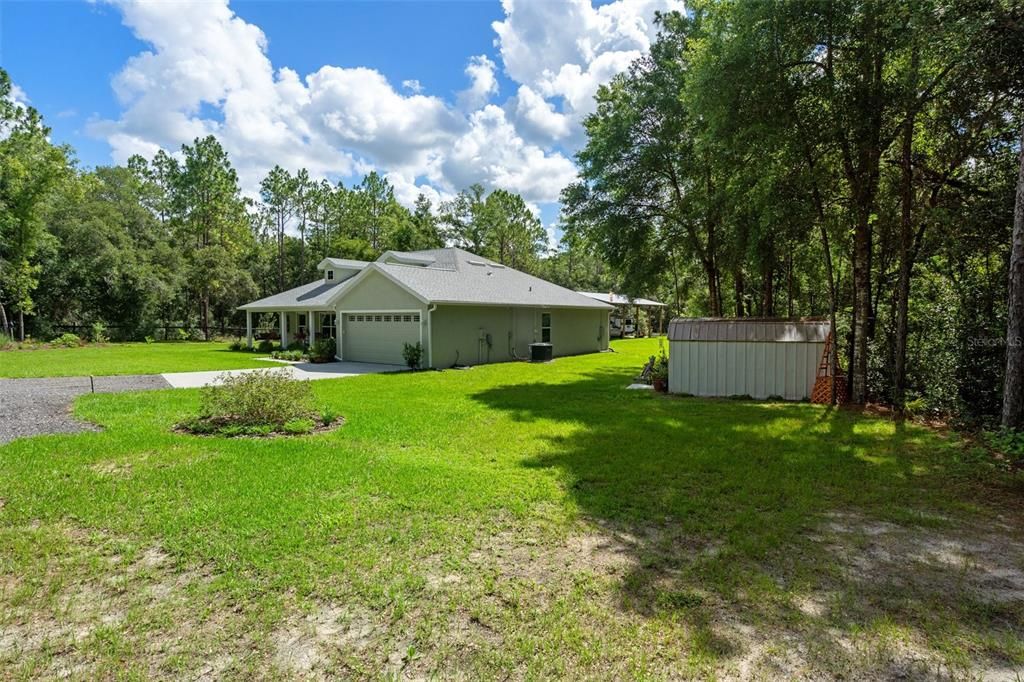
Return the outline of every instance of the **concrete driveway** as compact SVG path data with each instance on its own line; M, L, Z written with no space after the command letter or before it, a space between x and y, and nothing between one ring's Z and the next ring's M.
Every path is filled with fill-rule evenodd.
M406 370L405 366L398 365L352 362L310 363L289 363L281 362L281 368L269 368L274 370L283 369L289 372L294 380L312 380L342 378L366 374L394 372ZM176 373L167 373L160 375L173 388L193 388L211 385L220 375L239 375L262 370L258 369L241 369L239 370L203 371Z

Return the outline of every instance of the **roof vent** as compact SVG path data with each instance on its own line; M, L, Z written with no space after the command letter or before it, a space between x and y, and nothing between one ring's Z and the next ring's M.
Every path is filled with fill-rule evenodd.
M488 264L493 268L500 269L504 269L506 266L502 264L492 262Z
M483 261L475 260L467 260L467 263L477 266L483 266L487 265L487 263Z

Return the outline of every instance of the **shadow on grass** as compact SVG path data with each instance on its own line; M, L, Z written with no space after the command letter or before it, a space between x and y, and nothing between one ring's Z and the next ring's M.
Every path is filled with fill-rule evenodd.
M973 531L1011 496L979 464L962 461L962 451L925 430L811 405L679 398L623 390L629 379L620 371L593 372L574 382L504 385L477 393L473 398L523 421L546 419L575 425L570 435L551 435L525 466L558 468L577 506L631 557L618 586L619 607L649 617L682 618L696 633L692 643L714 661L748 656L755 641L788 642L803 664L831 675L856 667L857 675L920 675L902 656L877 655L877 646L920 646L909 660L932 665L1013 669L1024 661L1024 583L1014 592L1021 574L1020 501L1010 504L1008 526L985 539ZM865 659L852 640L867 636L876 650ZM984 587L1002 579L1002 592Z

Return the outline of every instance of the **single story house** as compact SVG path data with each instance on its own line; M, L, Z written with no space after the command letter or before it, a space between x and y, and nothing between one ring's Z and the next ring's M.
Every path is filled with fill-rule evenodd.
M609 335L609 315L613 306L457 248L445 248L412 252L387 251L373 262L326 258L317 267L323 274L322 279L240 306L246 313L247 338L251 348L253 338L252 313L278 313L282 346L299 337L310 343L321 337L335 338L337 359L347 361L402 364L404 344L423 344L423 366L440 368L528 358L531 342L552 343L554 357L607 350Z

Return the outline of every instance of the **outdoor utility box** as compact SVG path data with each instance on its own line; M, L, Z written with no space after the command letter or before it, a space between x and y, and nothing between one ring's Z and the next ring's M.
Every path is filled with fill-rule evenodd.
M530 346L530 362L550 362L553 357L553 347L551 343L532 343Z

